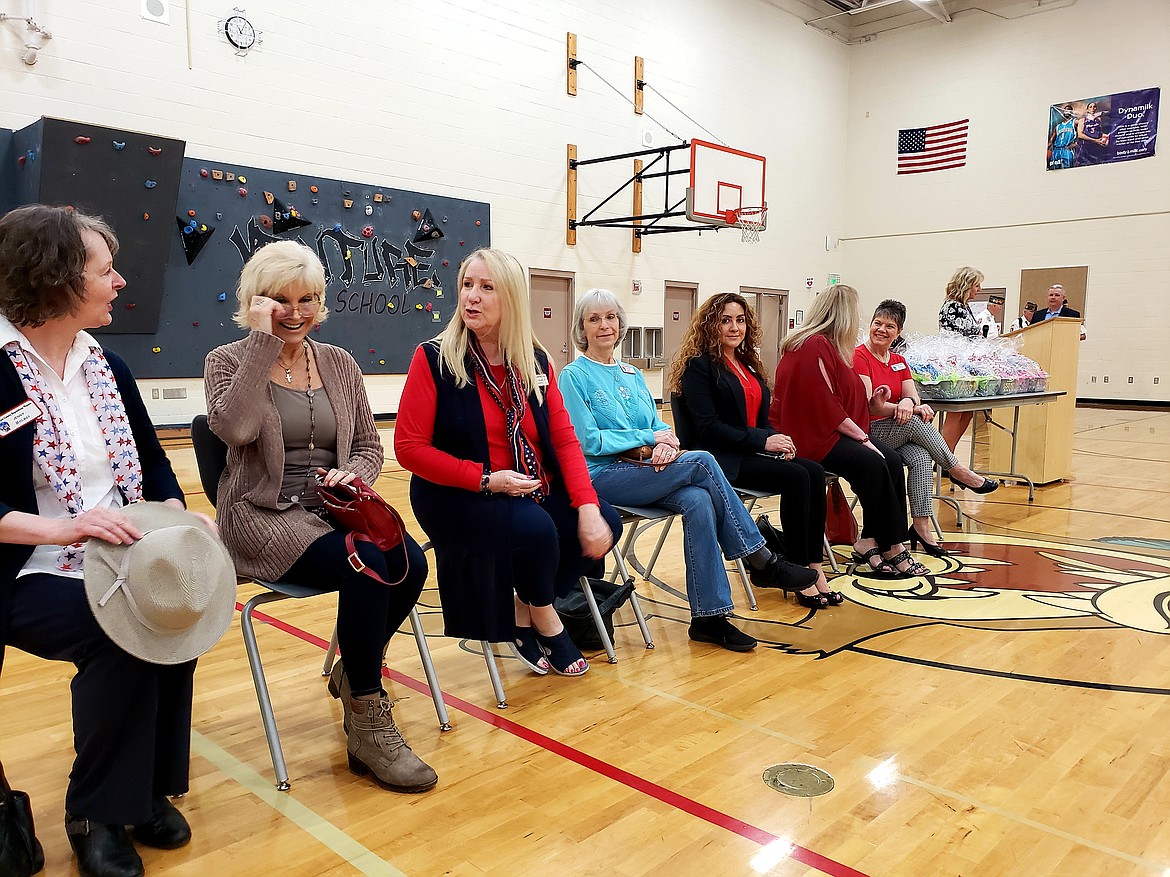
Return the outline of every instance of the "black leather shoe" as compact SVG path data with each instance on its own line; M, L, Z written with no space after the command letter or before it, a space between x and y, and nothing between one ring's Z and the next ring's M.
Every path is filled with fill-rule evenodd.
M803 590L815 584L818 579L818 574L810 568L793 563L774 553L762 569L757 569L748 564L750 582L754 587L765 588L779 588L786 592Z
M144 823L132 827L131 834L136 841L152 848L168 850L179 848L191 840L191 830L185 818L164 795L152 800L152 816Z
M144 866L124 826L96 823L83 819L76 819L66 814L65 826L68 838L77 858L78 871L82 877L144 877Z
M743 652L754 650L757 644L756 639L734 627L726 616L708 616L706 617L692 617L688 633L691 640L704 643L715 644L732 651Z

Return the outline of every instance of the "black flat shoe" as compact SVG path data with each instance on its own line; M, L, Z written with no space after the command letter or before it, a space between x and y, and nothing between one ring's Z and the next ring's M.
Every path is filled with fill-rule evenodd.
M951 553L939 545L925 541L916 530L912 528L908 531L906 539L909 543L911 551L917 550L920 545L924 553L937 558L942 558L949 557Z
M726 616L705 616L703 617L692 617L688 633L690 639L697 642L713 644L735 652L746 652L755 649L757 645L756 639L734 627Z
M575 677L583 675L589 670L589 664L577 647L572 641L567 631L563 629L558 634L547 636L535 630L535 635L551 669L559 675ZM573 667L578 662L582 662L579 668Z
M65 826L68 838L77 858L77 866L81 877L144 877L144 866L124 826L107 824L93 823L85 819L76 819L66 814Z
M530 625L526 627L518 625L514 629L513 652L517 657L531 672L542 676L547 674L550 666L538 642L536 633Z
M749 579L753 587L766 588L778 588L786 592L803 590L817 581L818 577L817 573L807 567L793 563L774 553L762 569L757 569L748 564Z
M997 480L984 478L982 484L976 487L972 487L961 482L956 479L947 472L947 478L955 485L977 494L987 494L992 492L999 488L1002 483Z
M184 816L171 802L166 796L159 796L152 800L152 814L146 822L132 827L131 834L134 840L148 847L166 850L176 849L187 844L191 838L191 830Z

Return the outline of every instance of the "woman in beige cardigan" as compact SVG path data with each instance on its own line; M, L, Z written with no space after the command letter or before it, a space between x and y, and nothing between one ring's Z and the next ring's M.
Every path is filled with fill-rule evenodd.
M357 571L349 564L344 531L333 529L314 489L318 476L328 485L349 483L357 477L372 485L379 475L384 456L359 367L347 351L308 339L311 328L326 318L324 269L314 252L294 241L281 241L264 246L245 265L238 284L236 323L250 333L244 339L213 349L206 358L205 381L210 428L228 445L227 465L218 488L218 524L240 573L338 591L337 635L345 663L337 662L330 679L329 692L342 699L350 770L360 775L372 772L380 786L402 792L423 792L435 786L438 777L405 743L392 718L391 705L381 685L382 658L386 642L410 614L427 576L427 563L417 543L407 534L404 544L384 553L367 542L356 543L360 560L383 581Z

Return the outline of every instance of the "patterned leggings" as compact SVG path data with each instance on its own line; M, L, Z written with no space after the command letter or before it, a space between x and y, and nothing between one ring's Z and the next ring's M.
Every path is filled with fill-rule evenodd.
M907 493L912 517L929 517L932 513L933 467L936 462L946 471L958 464L958 460L950 450L935 427L923 421L916 415L904 424L898 424L892 416L871 422L870 433L888 446L897 450L908 468Z

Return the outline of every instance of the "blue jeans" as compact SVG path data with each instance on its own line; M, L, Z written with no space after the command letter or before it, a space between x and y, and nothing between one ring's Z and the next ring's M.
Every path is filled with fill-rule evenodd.
M687 594L693 617L727 615L733 608L730 585L721 554L731 560L750 555L764 544L756 525L713 457L705 451L687 451L658 473L652 467L620 460L615 461L592 477L595 489L608 502L619 505L660 506L682 515L683 521Z

